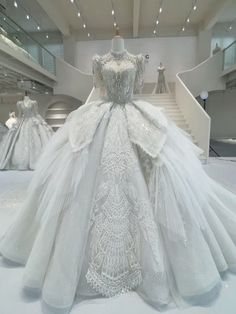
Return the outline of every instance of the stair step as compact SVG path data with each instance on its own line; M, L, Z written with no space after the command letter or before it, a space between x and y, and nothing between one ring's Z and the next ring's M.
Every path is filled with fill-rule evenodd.
M52 119L66 119L68 115L68 113L57 113L53 114L47 114L46 118L47 120Z

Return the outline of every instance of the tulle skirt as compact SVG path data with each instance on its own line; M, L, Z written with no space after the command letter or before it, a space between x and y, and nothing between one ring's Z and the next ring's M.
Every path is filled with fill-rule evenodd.
M37 166L24 206L8 231L0 242L0 252L7 259L25 265L23 283L24 287L41 291L43 301L51 307L67 310L71 307L75 299L99 296L111 297L134 289L147 302L158 309L163 309L173 301L180 307L189 304L198 304L205 298L209 301L220 289L222 272L236 270L236 196L232 193L208 177L202 168L198 155L202 152L190 141L189 136L166 119L165 131L160 129L164 136L157 139L161 144L155 157L151 153L151 149L158 146L147 146L148 139L144 142L137 140L138 123L136 131L132 126L129 109L139 106L139 114L148 118L147 110L154 110L159 121L165 121L165 115L144 101L123 106L114 104L98 103L83 106L71 115L65 125L55 134L43 153ZM158 123L149 120L149 128ZM147 125L143 122L145 132L149 133ZM78 126L80 133L76 127L77 120L82 121ZM92 119L91 110L96 113ZM88 132L81 132L89 126ZM94 132L88 135L94 125ZM75 147L79 140L81 145ZM98 113L103 112L98 119Z
M34 169L37 161L41 153L43 148L47 143L51 137L53 133L51 127L47 125L45 121L40 117L32 117L26 118L22 117L24 118L19 119L18 123L6 133L0 145L0 169L3 170L11 169L12 170L25 170Z

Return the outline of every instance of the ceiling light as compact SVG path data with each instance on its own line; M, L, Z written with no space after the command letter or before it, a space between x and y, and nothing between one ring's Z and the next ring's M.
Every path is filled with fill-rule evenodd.
M90 33L88 33L88 37L90 37Z
M159 20L156 20L156 25L160 24L159 23Z
M30 17L27 13L26 17L29 21Z
M160 13L162 13L163 10L162 7L160 7L159 12Z
M46 36L47 40L49 37L49 35L47 33Z
M187 23L191 22L190 21L190 18L187 18Z
M111 11L112 16L113 15L115 14L114 9Z
M194 4L193 10L196 10L197 8L196 4L195 6Z
M71 3L74 3L74 0L70 0Z
M229 30L232 30L232 26L229 26Z
M78 12L77 14L79 18L81 15L79 11Z
M182 31L184 32L185 31L185 27L182 27Z
M4 16L3 20L6 21L6 18Z
M14 5L17 9L18 5L16 1L15 2L14 0Z
M154 30L153 33L156 34L156 30Z
M37 26L37 29L40 30L40 26Z
M117 23L115 21L113 25L114 25L115 28L117 25Z
M83 27L84 28L86 28L86 24L84 22Z

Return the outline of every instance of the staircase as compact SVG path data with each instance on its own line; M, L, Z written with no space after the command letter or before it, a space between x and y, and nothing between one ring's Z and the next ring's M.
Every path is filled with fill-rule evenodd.
M76 106L76 104L72 104L56 103L56 104L48 108L45 119L47 123L51 126L54 131L55 131L63 125L69 113L76 109L80 106L79 102Z
M182 129L186 132L190 134L194 143L197 144L195 139L191 132L189 125L187 123L181 110L177 104L173 94L165 93L163 94L137 94L133 97L136 99L141 99L150 103L155 106L164 108L164 111L167 117L175 123L178 127Z

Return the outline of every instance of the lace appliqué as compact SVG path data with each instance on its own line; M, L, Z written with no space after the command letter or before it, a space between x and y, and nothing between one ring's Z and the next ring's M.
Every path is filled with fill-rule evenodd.
M136 102L133 104L126 104L125 108L127 117L128 125L128 131L130 140L135 144L142 148L147 154L153 158L157 157L164 144L166 140L166 135L167 131L165 127L164 121L159 121L159 117L160 115L159 111L154 112L154 117L152 118L147 114L146 109L136 106Z
M66 119L69 123L69 139L73 152L77 152L81 150L87 146L92 142L94 135L99 124L104 115L110 108L112 104L110 103L104 103L98 102L93 102L83 106L71 113L71 115Z
M108 101L112 101L119 104L123 104L129 102L132 98L134 90L140 90L143 84L144 64L144 57L141 55L136 56L129 53L125 49L124 53L120 54L112 53L112 52L102 56L95 55L93 59L93 70L94 86L100 88L101 96L108 99Z
M100 168L100 182L98 182L98 188L94 203L93 217L92 222L90 249L90 262L88 271L86 275L87 280L95 290L108 297L125 292L138 286L142 279L139 259L140 253L138 221L133 209L133 204L129 197L129 178L136 164L135 156L128 138L126 127L125 115L121 107L117 107L113 109L106 135Z

